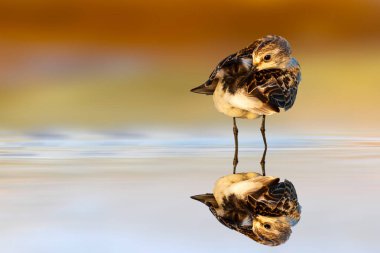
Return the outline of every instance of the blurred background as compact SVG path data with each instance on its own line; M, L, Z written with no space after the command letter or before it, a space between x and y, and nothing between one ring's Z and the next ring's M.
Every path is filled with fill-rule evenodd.
M189 89L205 81L217 63L223 58L267 34L278 34L288 39L293 47L294 55L301 63L303 78L295 107L289 113L270 118L270 126L298 130L338 132L342 130L354 132L376 130L380 127L378 108L380 91L378 70L380 66L380 2L375 0L321 1L316 2L263 0L255 1L244 0L230 1L182 1L178 0L148 1L121 0L101 1L71 1L18 0L0 2L1 55L0 60L0 120L2 128L74 127L95 128L138 128L145 126L177 129L199 127L214 127L230 120L214 110L211 98L190 93Z
M234 252L250 252L257 249L263 252L380 252L376 240L379 224L377 216L380 173L380 113L380 0L314 1L288 0L185 1L181 0L141 1L133 0L54 0L14 0L0 2L0 243L3 252ZM275 249L259 245L221 226L203 206L190 200L188 196L211 191L214 182L218 177L231 172L233 151L232 120L215 111L211 97L190 93L190 89L204 82L220 60L267 34L278 34L288 39L302 68L302 78L295 106L288 112L269 117L267 121L267 135L269 146L267 169L270 174L291 180L296 185L303 211L303 217L287 244ZM238 120L241 152L238 171L257 170L263 146L259 130L260 121Z

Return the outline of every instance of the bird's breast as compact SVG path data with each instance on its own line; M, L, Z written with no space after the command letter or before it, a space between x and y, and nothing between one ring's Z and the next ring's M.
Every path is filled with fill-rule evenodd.
M237 107L230 103L231 100L233 100L235 95L229 93L224 91L222 86L220 82L215 90L213 94L213 98L214 104L217 110L222 113L230 117L242 118L249 119L254 119L258 117L260 115L242 108Z

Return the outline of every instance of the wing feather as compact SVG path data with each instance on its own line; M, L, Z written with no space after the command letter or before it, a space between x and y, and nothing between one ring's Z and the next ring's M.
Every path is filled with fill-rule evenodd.
M293 105L296 98L298 85L300 81L300 77L298 74L288 70L276 69L267 69L259 71L252 71L247 75L245 79L240 82L237 86L240 88L245 88L246 92L249 96L259 98L262 102L271 106L279 111L279 108L283 108L286 110L290 109Z
M295 188L291 182L287 180L271 186L267 188L265 192L259 197L251 194L247 196L247 205L250 210L255 210L256 214L272 216L279 216L292 214L296 210L299 208L299 205Z
M251 70L252 66L252 54L255 48L261 43L261 39L257 40L250 45L243 49L242 49L235 53L230 55L222 60L215 68L210 75L208 80L204 83L207 87L212 85L215 86L219 81L223 81L227 83L236 80L240 76L244 76Z

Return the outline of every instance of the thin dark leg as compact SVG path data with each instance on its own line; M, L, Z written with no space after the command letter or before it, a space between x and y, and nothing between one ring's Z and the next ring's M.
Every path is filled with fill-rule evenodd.
M267 151L267 143L265 133L265 117L267 116L263 115L262 119L262 123L261 128L260 128L264 143L265 147L264 150L260 164L261 164L262 171L262 175L265 176L265 159Z
M234 116L233 121L233 129L235 145L235 150L233 162L233 174L237 173L236 172L236 168L238 163L238 129L236 123L236 119Z

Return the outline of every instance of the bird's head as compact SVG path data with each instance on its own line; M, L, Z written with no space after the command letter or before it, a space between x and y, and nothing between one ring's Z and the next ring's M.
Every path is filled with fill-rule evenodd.
M258 215L253 221L252 226L252 230L254 234L256 234L259 243L266 245L273 246L277 246L284 243L288 240L290 236L292 231L291 226L288 220L285 216L277 217L270 217Z
M283 69L287 67L291 59L291 47L288 41L281 36L273 35L269 35L262 38L260 43L255 49L252 54L253 61L253 65L256 70L259 70L275 68L279 68Z

